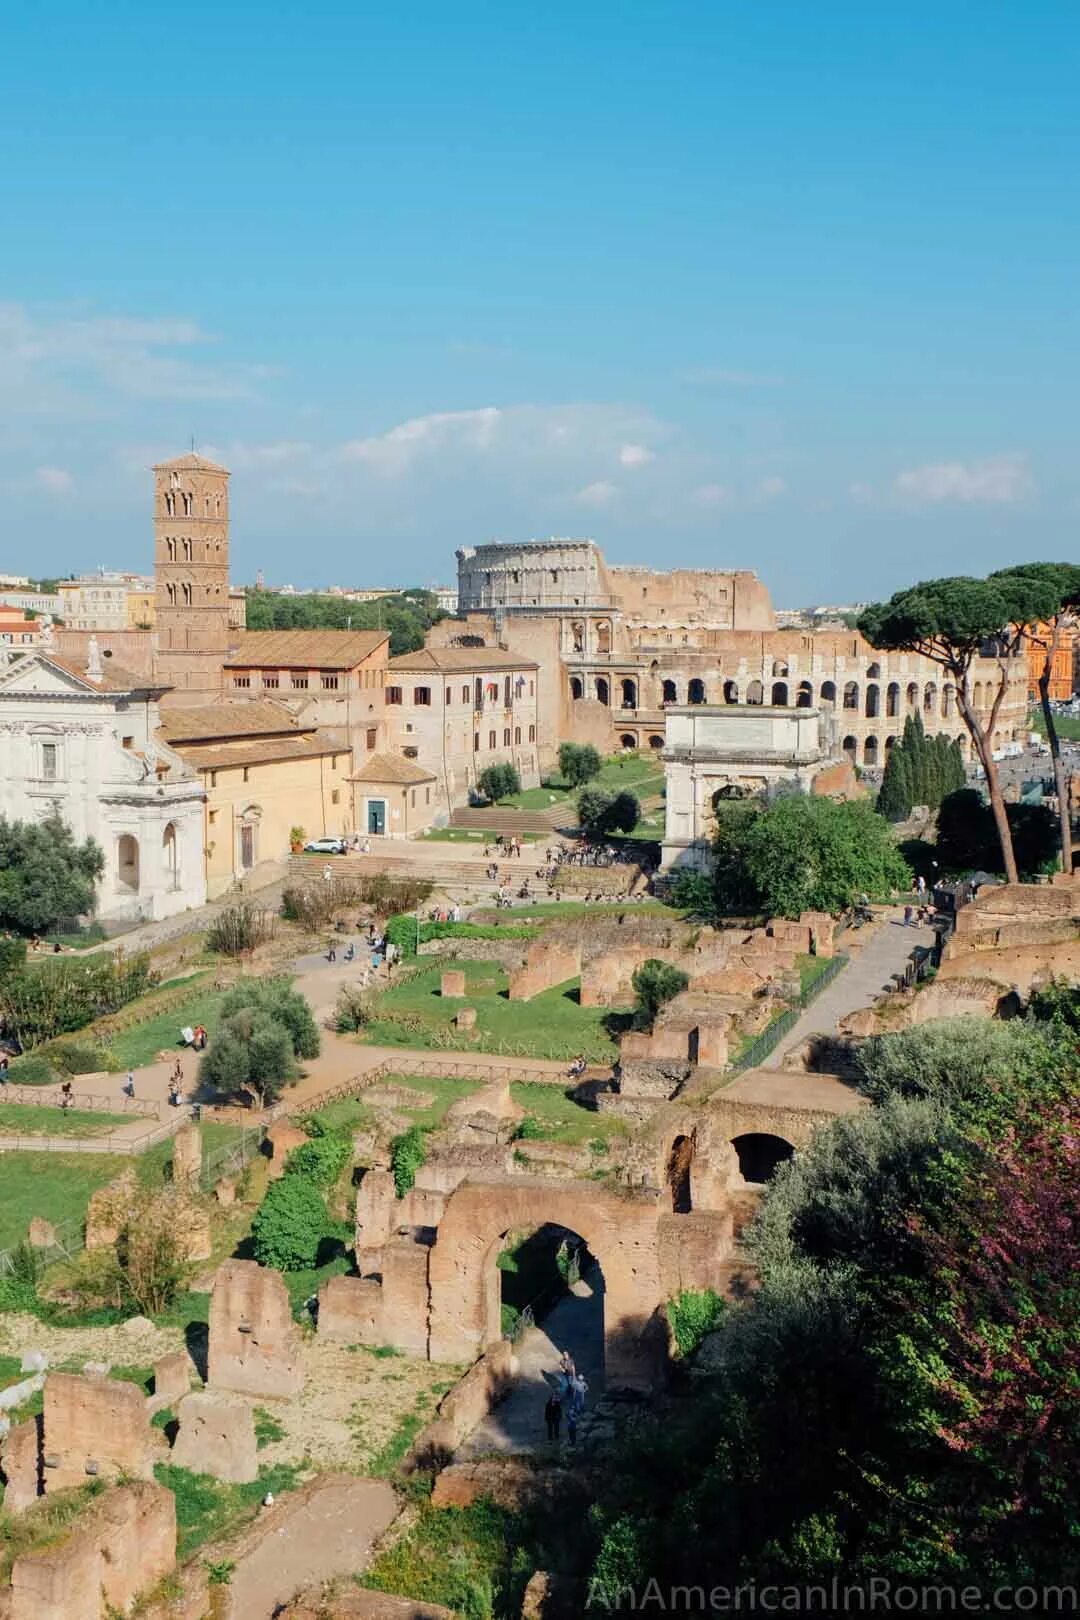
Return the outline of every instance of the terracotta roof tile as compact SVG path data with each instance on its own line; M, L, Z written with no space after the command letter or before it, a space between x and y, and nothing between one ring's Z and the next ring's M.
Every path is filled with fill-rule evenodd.
M362 768L351 776L352 781L409 785L435 780L435 775L412 761L399 756L381 753L376 753L368 758Z
M317 758L335 754L348 756L351 752L346 745L331 740L317 731L301 735L243 739L208 748L186 744L169 743L170 747L190 766L201 771Z
M390 639L387 631L293 630L243 631L225 665L230 668L268 667L313 669L320 668L347 669L360 664Z
M41 649L35 649L44 661L102 691L110 692L155 691L170 690L168 683L160 683L148 677L136 675L115 664L111 659L103 663L101 677L90 677L84 664Z
M180 707L165 710L161 717L160 734L169 743L199 741L287 733L305 733L315 729L313 724L303 725L291 711L283 705L269 701L253 701L233 700L207 706Z
M227 474L229 470L194 453L187 453L179 457L154 465L153 471L170 470L204 470Z
M537 662L497 647L462 648L450 647L425 647L390 659L387 666L391 670L420 670L458 672L464 671L482 673L497 670L523 670L540 668Z

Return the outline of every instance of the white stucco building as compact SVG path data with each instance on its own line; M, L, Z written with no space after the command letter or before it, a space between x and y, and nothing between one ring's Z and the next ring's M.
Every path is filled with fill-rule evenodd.
M99 886L97 917L106 924L166 917L204 903L203 792L199 775L155 737L161 687L113 666L92 641L84 668L43 648L12 660L0 669L0 814L11 820L41 820L56 812L70 825L77 839L93 838L104 852L105 868Z
M705 869L709 865L717 795L762 794L781 787L810 792L817 775L836 763L835 722L815 707L703 706L669 706L666 711L666 739L662 757L665 766L666 814L662 861L663 869Z

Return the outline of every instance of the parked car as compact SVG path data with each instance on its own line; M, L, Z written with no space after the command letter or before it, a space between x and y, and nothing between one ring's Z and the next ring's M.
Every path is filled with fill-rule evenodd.
M346 852L346 845L344 840L335 838L321 838L307 842L304 846L304 851L309 853L342 855Z

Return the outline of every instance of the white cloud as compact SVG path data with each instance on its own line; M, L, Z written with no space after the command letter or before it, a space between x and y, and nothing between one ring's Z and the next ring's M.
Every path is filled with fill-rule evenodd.
M577 492L576 498L581 504L595 508L601 508L609 506L617 497L619 493L618 486L610 481L601 480L590 483Z
M946 503L1003 505L1017 503L1031 492L1032 482L1026 456L1013 454L999 456L976 462L952 462L932 463L900 472L895 479L895 490L902 499L919 504L942 504Z
M786 493L787 487L784 479L775 475L759 480L754 486L751 493L751 500L757 504L765 503L778 499Z
M169 317L145 319L38 308L9 302L0 305L0 398L7 397L25 413L75 417L100 409L102 395L115 394L135 399L228 400L252 397L267 368L206 359L189 352L180 357L173 350L194 351L217 341L190 319Z
M727 505L731 503L732 493L728 487L718 483L706 483L694 489L690 497L694 504L707 508Z
M35 479L41 487L53 493L62 494L69 492L72 488L74 481L70 472L63 468L52 466L40 466L35 469Z
M346 442L341 449L341 456L347 461L361 462L388 476L399 475L407 471L417 458L435 450L462 448L485 451L492 443L503 413L496 406L479 409L437 413L410 419L382 434Z
M636 444L624 444L619 451L619 460L622 466L632 469L643 466L656 459L655 454L644 445Z

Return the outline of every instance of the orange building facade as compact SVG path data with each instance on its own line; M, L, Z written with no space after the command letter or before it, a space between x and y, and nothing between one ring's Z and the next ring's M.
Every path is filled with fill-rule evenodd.
M1074 671L1077 648L1077 629L1071 625L1059 629L1057 646L1053 656L1049 689L1050 701L1066 702L1073 696L1075 688ZM1053 633L1052 627L1040 622L1026 641L1029 695L1034 702L1039 699L1039 681L1043 671L1047 649Z

